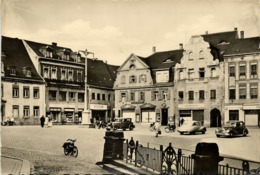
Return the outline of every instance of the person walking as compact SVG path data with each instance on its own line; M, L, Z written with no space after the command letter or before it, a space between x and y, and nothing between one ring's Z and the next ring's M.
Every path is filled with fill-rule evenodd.
M40 118L40 122L42 129L44 127L45 119L45 118L42 114L42 117Z
M161 128L161 126L158 120L157 120L154 125L156 132L156 136L157 138L159 134L161 134L160 126Z

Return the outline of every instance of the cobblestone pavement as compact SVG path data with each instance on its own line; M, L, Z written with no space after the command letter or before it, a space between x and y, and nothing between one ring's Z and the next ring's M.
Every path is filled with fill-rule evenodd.
M104 174L109 172L102 170L104 169L94 164L97 162L102 161L105 130L92 129L88 128L80 128L80 126L54 126L51 128L41 128L38 126L15 126L13 127L2 127L2 150L1 148L2 155L6 155L31 161L34 165L35 169L35 174L84 174L88 173L93 174ZM64 155L62 145L68 138L77 139L76 145L79 150L79 154L77 158L72 158L74 157Z

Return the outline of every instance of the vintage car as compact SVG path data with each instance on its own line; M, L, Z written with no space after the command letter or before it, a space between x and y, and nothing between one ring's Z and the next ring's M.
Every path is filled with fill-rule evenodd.
M225 125L223 127L219 128L218 127L215 131L215 133L217 137L224 136L229 136L229 137L241 135L242 136L246 136L249 132L245 125L246 124L242 121L234 120L229 120L231 121L227 121Z
M113 130L121 129L125 130L127 129L132 130L136 127L135 126L133 123L131 118L116 118L115 121L112 122L112 126L111 126Z
M202 125L200 121L187 121L185 122L179 127L177 131L181 134L181 135L185 133L188 134L194 134L198 132L203 133L201 134L205 134L206 130L207 131L206 127Z

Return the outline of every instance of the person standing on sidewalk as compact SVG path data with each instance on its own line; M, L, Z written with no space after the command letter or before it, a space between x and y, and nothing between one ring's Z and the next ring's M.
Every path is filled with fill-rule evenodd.
M158 120L157 120L154 125L156 132L156 136L157 138L159 134L161 134L160 126L161 128L161 126Z
M43 129L45 121L45 118L42 114L42 117L40 119L41 126Z

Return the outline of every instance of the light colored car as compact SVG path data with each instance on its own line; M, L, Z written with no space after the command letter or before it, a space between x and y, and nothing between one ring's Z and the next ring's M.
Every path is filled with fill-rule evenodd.
M245 125L246 124L242 121L234 120L229 120L231 121L227 121L225 125L221 128L217 128L215 131L216 136L218 137L223 136L227 136L231 137L240 135L242 136L246 136L249 132Z
M181 134L181 135L185 133L188 134L194 134L198 132L203 133L201 134L205 134L206 130L207 131L206 127L202 125L200 121L189 121L185 122L179 127L177 131Z

